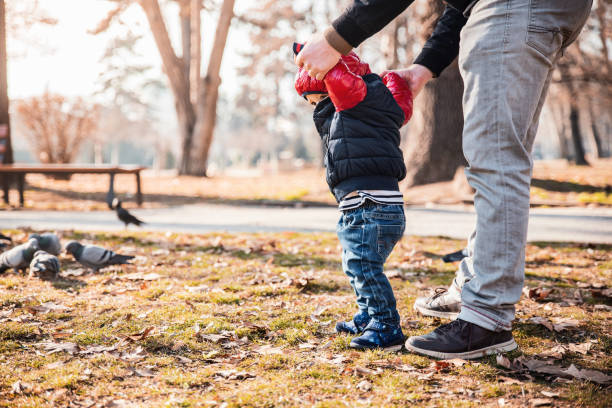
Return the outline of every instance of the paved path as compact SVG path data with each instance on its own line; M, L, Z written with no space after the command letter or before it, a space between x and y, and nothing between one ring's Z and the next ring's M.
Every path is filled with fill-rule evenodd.
M198 233L216 231L243 232L270 231L300 231L304 232L327 231L334 231L339 212L334 208L283 208L202 204L158 209L133 210L133 213L148 222L143 229L148 230ZM612 243L612 209L533 209L530 216L529 241L567 241ZM87 212L65 211L0 211L0 228L17 228L23 226L29 226L38 229L122 230L123 226L112 211ZM439 209L410 207L406 209L407 222L406 235L445 236L456 238L466 238L474 226L475 218L474 212L460 209Z

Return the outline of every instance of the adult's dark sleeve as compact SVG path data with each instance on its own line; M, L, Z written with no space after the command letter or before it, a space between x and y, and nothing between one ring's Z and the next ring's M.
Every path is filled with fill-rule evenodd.
M331 24L337 33L344 40L354 48L358 46L365 40L379 31L405 10L415 0L354 0L352 4L345 10L346 11Z
M439 76L444 69L456 58L459 52L459 47L460 33L467 20L463 13L450 6L447 6L435 27L432 34L426 42L422 50L413 63L425 66L433 73L435 77Z

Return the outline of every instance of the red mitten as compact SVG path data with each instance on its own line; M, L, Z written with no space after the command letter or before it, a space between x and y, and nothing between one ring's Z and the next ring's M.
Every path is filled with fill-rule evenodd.
M300 96L304 96L309 93L328 93L324 82L314 79L309 76L307 71L300 67L296 75L294 85L296 90Z
M359 57L356 53L351 51L348 55L342 55L341 59L347 66L350 71L355 74L361 76L371 73L370 69L368 64L361 61Z
M324 79L325 86L337 112L352 108L362 101L365 97L367 93L367 87L363 79L358 75L350 71L346 63L342 60L328 72Z
M383 82L391 92L394 98L404 113L405 118L403 124L406 124L411 118L413 111L413 96L410 88L407 82L396 73L390 72L382 78Z

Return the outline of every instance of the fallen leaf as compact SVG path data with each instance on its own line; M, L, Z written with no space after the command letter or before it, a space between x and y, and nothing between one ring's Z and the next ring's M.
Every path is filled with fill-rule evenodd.
M369 363L369 365L382 368L392 369L405 372L412 372L417 370L416 367L401 362L401 360L394 361L382 360L376 360Z
M424 381L429 381L433 378L434 372L429 372L431 373L422 374L417 377L417 380Z
M68 342L61 343L51 342L43 342L37 344L44 347L48 354L52 354L58 352L66 352L70 354L74 354L78 352L79 348L76 343Z
M584 355L588 354L588 353L592 346L592 343L588 342L579 344L571 343L568 346L569 351L582 354Z
M47 302L37 306L27 307L27 309L30 313L35 314L39 313L46 314L50 312L57 312L68 311L71 309L63 305L57 304L51 302Z
M229 336L217 334L204 334L200 332L200 333L197 334L197 338L201 340L210 342L215 343L221 343L230 340Z
M553 327L555 331L560 332L565 330L574 329L580 326L581 322L580 321L576 319L562 318L555 318L554 321Z
M148 337L153 330L154 330L154 326L150 326L137 333L132 334L125 337L125 340L132 341L142 341L147 337Z
M451 364L456 367L461 367L464 365L470 363L466 360L457 358L455 358L448 360L443 360Z
M194 361L188 358L183 356L177 355L176 357L180 362L185 364L193 362Z
M279 355L284 354L284 350L282 348L276 347L269 345L264 345L260 347L259 347L253 350L259 354L266 355Z
M119 278L121 278L131 280L140 280L149 281L156 280L162 277L162 276L156 273L151 273L145 274L137 272L138 273L133 273L119 276Z
M11 392L14 394L22 394L27 393L33 388L30 384L19 381L14 382L11 387Z
M132 369L134 375L141 377L153 377L156 375L155 374L151 369L144 367L146 368L131 368L131 371Z
M146 355L143 348L139 345L134 351L130 352L122 353L120 356L121 359L128 361L138 360L144 358Z
M545 358L562 359L565 354L566 354L567 350L564 346L560 345L557 345L543 352L538 354L537 356L541 358Z
M300 344L299 344L298 348L302 350L309 350L314 349L317 347L316 344L308 343L302 343Z
M599 384L608 384L612 383L612 376L607 375L601 372L596 370L586 369L580 369L572 364L565 372L566 374L578 379L580 379L595 382Z
M82 268L76 268L72 269L68 269L60 273L60 276L65 277L71 277L71 276L75 277L79 277L85 274L86 270Z
M433 362L432 362L430 366L430 367L434 369L438 372L443 371L445 371L449 369L451 365L450 363L444 360L437 360Z
M363 380L357 384L356 387L358 389L364 392L367 392L371 390L372 388L372 383L371 383L367 380Z
M551 321L545 318L538 316L529 319L528 318L528 322L542 325L548 329L552 331L555 330Z
M538 287L536 288L532 288L524 287L523 290L523 294L525 294L529 299L537 301L546 299L553 291L555 289Z
M531 399L529 402L531 407L536 407L547 406L552 405L552 400L548 399L540 398L534 398L536 399Z
M383 370L378 371L378 372L364 367L356 366L354 369L355 374L357 374L363 376L367 376L376 375Z
M192 293L197 292L203 292L208 290L210 288L206 285L201 285L197 286L185 286L185 289L190 292Z
M234 369L230 369L232 370L224 370L218 371L214 374L216 375L229 380L243 380L251 378L255 378L255 375L249 373L244 371L240 371L240 372Z
M507 369L510 369L511 367L511 363L509 359L505 356L501 354L497 354L496 359L496 364Z
M499 376L498 379L499 382L507 384L523 384L523 382L514 378L503 376Z
M79 352L81 353L78 354L95 354L113 351L117 350L118 344L114 344L116 345L108 346L100 346L102 345L96 346L94 345L87 348Z

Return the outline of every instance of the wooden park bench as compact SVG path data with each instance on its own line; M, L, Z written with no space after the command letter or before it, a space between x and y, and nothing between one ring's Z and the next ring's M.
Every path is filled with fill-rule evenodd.
M24 207L24 196L25 176L29 173L35 173L47 175L90 174L110 174L109 187L107 195L107 203L110 205L114 197L114 179L116 174L134 174L136 178L136 200L138 205L141 206L143 200L142 196L140 172L147 168L139 166L92 165L54 164L5 164L0 166L0 182L2 183L4 202L9 204L9 188L11 179L15 179L19 193L19 198L20 206Z

